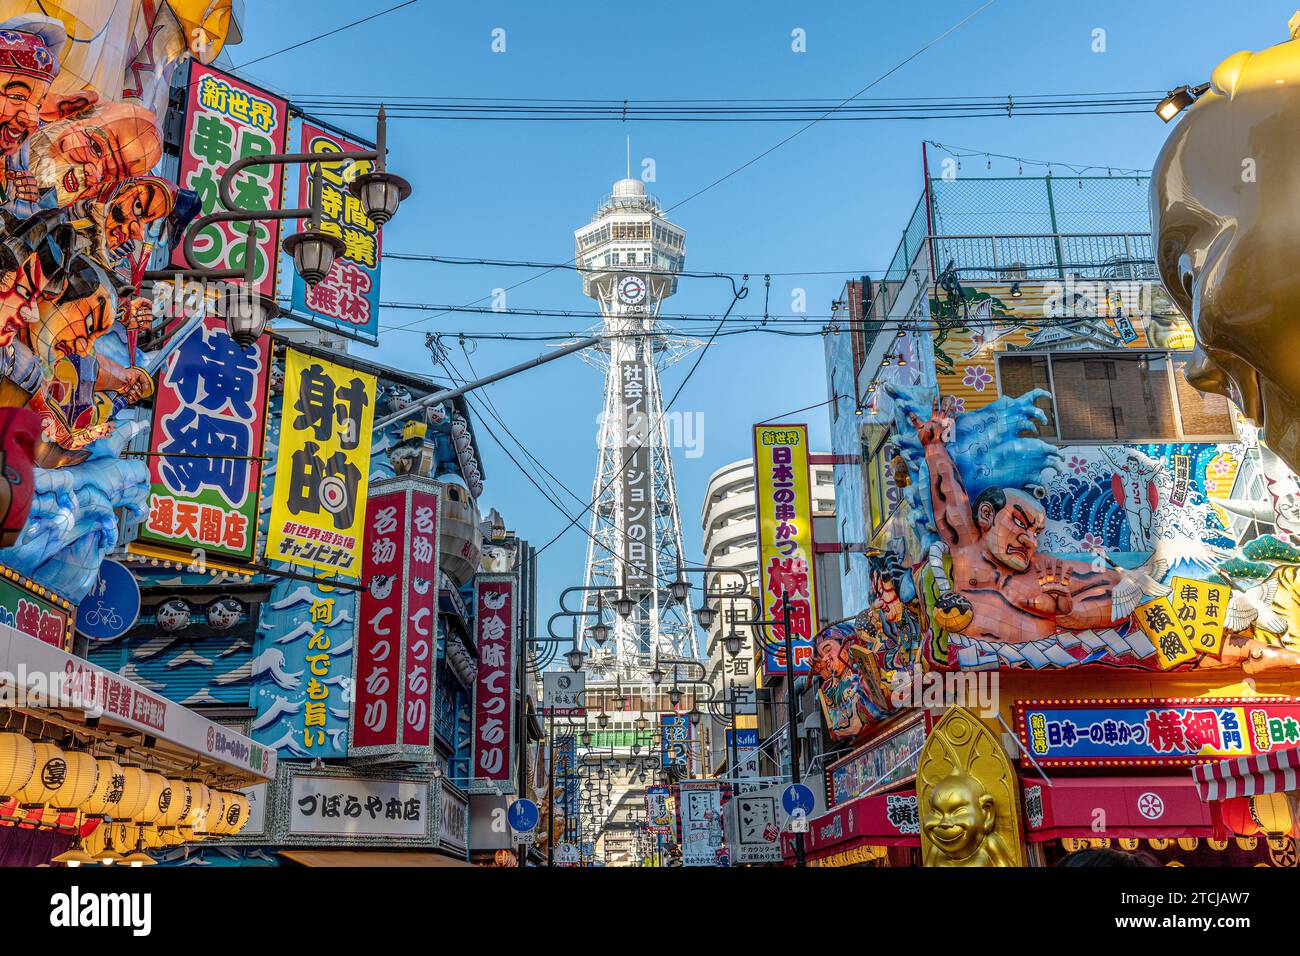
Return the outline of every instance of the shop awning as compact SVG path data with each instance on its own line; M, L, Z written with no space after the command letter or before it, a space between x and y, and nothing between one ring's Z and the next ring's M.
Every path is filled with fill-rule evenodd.
M1253 796L1281 792L1292 792L1300 790L1300 748L1291 748L1258 755L1235 758L1195 766L1191 772L1199 795L1205 801L1223 800L1241 796Z
M1023 787L1026 832L1028 840L1037 842L1066 838L1157 838L1210 837L1213 831L1210 813L1189 777L1119 777L1053 778L1050 786L1044 781L1026 782Z
M920 846L916 792L908 791L902 793L865 796L845 803L808 821L808 830L804 835L805 860L814 860L865 846ZM788 832L782 834L782 851L787 859L795 856L795 835Z
M433 851L321 849L303 849L299 850L280 850L280 855L291 861L307 867L474 867L471 863Z
M162 763L202 769L219 774L228 786L246 786L275 778L276 752L128 679L0 623L0 701L16 710L38 716L56 712L61 719L90 726L107 738L135 746L146 745Z

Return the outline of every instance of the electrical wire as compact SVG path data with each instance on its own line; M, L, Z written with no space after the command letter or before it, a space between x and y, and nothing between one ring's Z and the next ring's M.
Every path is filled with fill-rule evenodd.
M310 44L322 39L332 36L419 2L421 0L405 0L403 2L317 35L248 61L233 68L237 71Z

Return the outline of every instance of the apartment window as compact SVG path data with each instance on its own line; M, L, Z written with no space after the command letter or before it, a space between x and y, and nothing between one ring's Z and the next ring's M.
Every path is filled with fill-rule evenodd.
M1183 372L1189 360L1188 353L1145 352L1123 353L1088 352L1035 355L1004 353L998 357L999 388L1003 395L1018 396L1033 388L1046 389L1052 396L1035 402L1048 415L1048 423L1039 429L1042 437L1055 437L1063 443L1199 440L1236 440L1232 412L1227 400L1219 396L1203 396L1186 382Z

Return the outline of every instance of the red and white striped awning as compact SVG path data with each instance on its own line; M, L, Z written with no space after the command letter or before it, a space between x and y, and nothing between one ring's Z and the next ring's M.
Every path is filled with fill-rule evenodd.
M1279 792L1300 791L1300 748L1291 748L1254 756L1233 758L1194 766L1192 772L1199 795L1206 801L1223 800L1241 796L1253 796Z

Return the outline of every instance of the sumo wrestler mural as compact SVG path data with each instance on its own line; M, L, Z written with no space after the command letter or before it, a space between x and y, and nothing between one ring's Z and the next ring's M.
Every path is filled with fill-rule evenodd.
M1092 665L1160 670L1197 667L1240 667L1248 673L1300 665L1300 655L1289 636L1267 630L1287 592L1280 581L1270 589L1242 578L1233 550L1214 547L1195 537L1160 538L1151 552L1133 555L1134 565L1122 568L1102 547L1079 558L1049 553L1042 545L1049 519L1046 488L1068 469L1061 450L1033 436L1045 415L1034 403L1041 393L1033 390L1017 398L1004 397L976 411L954 416L927 390L892 389L902 452L913 478L906 491L911 516L927 557L921 569L920 590L936 625L924 651L929 664L943 668L1063 668ZM1253 552L1284 560L1288 554L1269 549L1262 537ZM1253 562L1243 569L1276 580L1278 573ZM1135 459L1134 470L1147 466Z
M1300 345L1293 314L1300 281L1291 253L1300 232L1300 171L1293 160L1300 146L1300 126L1288 120L1300 104L1300 16L1291 20L1291 39L1262 51L1235 53L1215 67L1205 92L1176 122L1154 165L1151 188L1151 210L1157 263L1164 286L1194 327L1199 359L1186 378L1199 389L1229 396L1262 431L1265 442L1293 469L1300 469L1300 368L1293 359Z
M36 465L30 483L31 514L17 539L5 538L0 561L76 602L94 581L102 555L117 543L119 513L142 517L149 476L143 462L120 458L122 449L147 423L131 409L153 393L153 382L136 342L150 321L151 305L140 293L146 263L164 228L177 236L196 209L193 197L152 173L163 155L159 118L152 107L164 108L172 68L184 55L215 56L229 26L230 3L142 3L137 0L0 0L0 181L0 408L29 412L39 431L30 451Z

